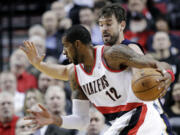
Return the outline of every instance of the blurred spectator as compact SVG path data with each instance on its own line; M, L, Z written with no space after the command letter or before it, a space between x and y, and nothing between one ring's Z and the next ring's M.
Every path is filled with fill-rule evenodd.
M19 92L24 92L29 89L32 88L37 88L37 81L35 77L35 76L32 75L27 72L26 69L27 68L29 64L27 58L25 54L22 50L18 49L16 50L15 50L11 56L10 61L10 69L12 73L16 76L17 82L17 88ZM32 81L29 81L30 80Z
M92 9L88 7L81 7L81 8L79 12L80 22L83 25L87 25L89 27L91 35L92 43L94 45L101 45L103 44L102 35L100 31L100 29L99 27L96 23L94 14Z
M44 29L45 28L38 24L31 26L29 30L28 31L28 35L30 39L32 36L39 36L45 39L46 37L46 30Z
M178 0L166 0L167 2L167 8L170 21L170 25L172 29L180 29L180 22L179 24L180 20L180 7L179 9L180 5L180 1Z
M25 96L24 105L24 113L26 117L27 113L27 110L31 108L33 105L40 104L44 104L44 98L40 91L37 89L30 89L26 92Z
M91 109L90 112L90 123L87 130L87 135L98 135L103 134L103 129L105 125L105 119L103 115L98 111L95 109Z
M66 99L64 89L60 88L62 87L56 86L49 86L45 94L45 102L48 110L53 114L58 116L61 115L66 115L65 107L66 103Z
M70 11L69 12L69 17L72 21L72 23L73 25L80 24L79 15L79 9L80 11L81 6L74 4Z
M39 76L38 83L38 88L42 94L45 94L48 87L51 85L53 78L52 78L47 75L43 73L42 72Z
M90 123L88 127L86 132L84 133L85 132L80 132L76 135L103 135L103 134L107 128L107 126L105 126L105 119L103 115L98 111L94 108L91 108L90 111Z
M58 79L54 79L53 77L51 84L51 85L55 85L61 87L63 90L65 86L64 84L64 81Z
M125 38L131 40L131 41L139 43L144 49L145 50L147 50L146 43L146 42L148 38L152 33L152 31L150 31L148 27L148 23L144 15L140 13L135 12L137 13L133 15L130 20L129 25L129 30L125 31Z
M72 21L68 18L63 18L59 23L59 30L62 31L63 30L64 31L68 29L72 26Z
M73 0L73 2L74 4L69 13L69 16L72 21L72 23L73 25L78 24L80 24L79 16L79 12L81 8L81 7L86 6L92 8L94 4L94 0Z
M45 95L45 101L48 111L49 111L53 114L58 116L61 115L66 115L65 108L66 102L64 90L58 86L50 86L50 88L49 86ZM72 130L63 129L58 127L55 125L47 125L49 126L45 126L40 129L41 130L36 131L34 135L37 135L40 131L41 135L58 135L56 134L65 135L73 135L73 134Z
M54 1L51 5L51 9L54 13L55 11L56 16L58 20L59 23L63 18L65 18L67 16L64 8L65 5L64 4L62 1Z
M180 37L175 35L170 32L170 30L167 19L166 18L162 16L163 17L159 17L156 21L155 23L156 31L162 31L167 32L171 41L172 45L173 46L179 49L180 51L180 44L179 46L180 41ZM153 35L149 37L147 43L147 47L148 51L154 51L152 47L152 45Z
M178 75L180 72L180 54L179 50L172 46L171 42L167 33L165 32L156 32L153 39L153 47L155 51L155 53L152 53L153 57L158 60L160 61L164 61L168 63L172 66L173 71L175 74L175 83L178 79Z
M156 21L155 23L156 31L160 31L169 32L169 28L168 23L166 19L162 17L159 17Z
M58 44L60 43L60 39L62 38L59 37L58 30L58 20L55 13L52 11L47 11L43 14L42 19L42 23L47 33L46 42L46 55L48 56L52 56L56 58L59 58L59 55L62 53L63 49L62 45Z
M20 113L22 113L24 104L24 93L21 93L17 91L16 78L14 74L10 72L2 72L0 75L0 87L1 91L5 91L9 92L13 95L14 99L15 114L19 116L19 115L23 115Z
M172 98L173 104L170 106L165 107L165 110L167 114L169 117L169 121L172 127L172 129L175 133L175 135L180 135L180 82L178 82L178 83L174 85L172 92Z
M30 126L25 125L27 124L31 121L29 120L24 120L24 118L20 118L17 122L16 124L16 128L15 132L16 130L16 135L30 135L34 132L31 131L32 127Z
M0 135L15 135L15 126L18 119L18 117L14 115L14 98L12 94L7 92L1 92L0 95Z
M129 19L131 19L131 18L136 12L141 13L145 16L148 21L151 28L153 28L154 20L155 19L160 16L161 16L161 12L156 8L155 8L153 0L128 0L128 8L127 17L128 21L127 19L127 24L129 24Z
M69 16L69 12L73 6L74 5L73 0L62 0L65 6L66 7L64 7L67 15Z

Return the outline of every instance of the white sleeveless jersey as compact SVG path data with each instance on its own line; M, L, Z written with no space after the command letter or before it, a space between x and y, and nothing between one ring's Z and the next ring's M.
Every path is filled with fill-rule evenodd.
M98 46L95 51L96 52L95 56L95 60L94 67L91 73L86 73L84 69L82 64L77 65L76 68L77 77L79 84L81 87L83 91L92 103L97 107L113 107L121 105L126 105L132 103L142 103L142 101L137 98L134 94L132 90L131 84L132 76L132 72L131 68L128 68L117 71L114 71L108 68L103 58L102 57L104 46Z
M103 52L104 46L97 46L95 50L95 61L94 66L91 73L87 73L84 69L83 65L81 64L75 66L75 72L77 81L85 94L88 98L101 113L103 113L106 118L106 120L113 124L109 130L103 135L113 135L117 134L126 135L143 135L144 132L148 131L149 135L158 135L162 134L162 135L166 134L166 127L163 121L160 116L160 114L157 110L159 109L155 107L154 102L146 102L142 101L135 96L132 90L131 84L132 76L132 68L125 68L119 71L115 70L115 71L108 68L102 56ZM156 123L150 128L149 124ZM153 128L157 128L156 132ZM146 129L151 128L148 130Z

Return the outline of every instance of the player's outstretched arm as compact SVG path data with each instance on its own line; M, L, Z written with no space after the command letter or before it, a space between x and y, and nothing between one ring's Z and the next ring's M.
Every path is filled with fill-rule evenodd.
M42 72L56 79L64 80L65 81L69 80L68 76L69 72L69 70L73 65L74 64L65 65L53 64L49 64L45 62L43 62L43 60L44 56L40 56L33 42L28 41L24 41L24 46L19 47L26 53L26 54L30 63L36 68Z
M166 82L161 84L163 84L162 87L165 87L165 90L163 94L162 95L164 94L174 79L173 79L174 77L171 66L167 63L163 62L160 62L154 59L143 54L139 47L137 45L133 44L132 44L129 46L127 46L122 44L120 45L115 45L111 47L106 51L104 52L104 56L106 60L107 64L109 64L109 62L119 62L119 64L123 64L127 66L134 68L132 69L139 68L154 68L158 70L158 71L162 73L162 78L156 81L162 82L161 81ZM113 66L112 64L111 66ZM135 69L134 71L136 71Z
M73 102L72 107L73 105L72 111L72 115L64 116L55 116L49 112L48 111L48 110L41 105L38 107L40 107L42 111L40 112L38 112L30 110L28 112L33 116L27 117L24 119L31 120L33 121L27 125L36 125L33 130L36 130L46 125L53 124L57 125L57 126L69 129L76 129L80 130L85 129L88 125L90 121L89 114L89 108L90 104L83 92L78 85L76 81L74 71L71 70L70 73L70 78L69 76L71 83L71 87L73 91Z
M113 62L113 61L118 63L121 64L131 67L138 68L144 68L149 67L156 68L157 65L156 64L157 61L148 57L145 56L145 55L138 53L133 49L128 46L122 44L120 45L114 45L108 49L108 50L104 52L104 56L108 64L109 61Z

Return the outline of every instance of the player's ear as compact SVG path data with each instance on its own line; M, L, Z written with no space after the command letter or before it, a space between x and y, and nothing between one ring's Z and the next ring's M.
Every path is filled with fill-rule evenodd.
M126 22L124 21L123 21L119 24L121 24L121 27L120 28L122 32L124 30L126 26Z
M76 40L74 44L77 49L78 47L78 42L80 41Z
M82 42L80 40L76 40L75 43L75 47L78 48L81 46Z

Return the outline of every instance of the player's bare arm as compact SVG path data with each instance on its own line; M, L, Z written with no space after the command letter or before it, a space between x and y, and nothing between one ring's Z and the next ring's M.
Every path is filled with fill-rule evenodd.
M36 125L34 129L33 130L39 129L40 128L46 125L53 124L54 124L60 127L72 129L82 129L87 126L87 125L89 122L89 102L87 99L87 98L81 89L76 80L75 75L73 68L71 68L69 74L70 82L72 91L73 105L73 114L68 116L55 116L49 112L48 111L46 108L41 105L39 105L42 111L40 112L29 110L27 111L33 116L27 117L25 118L28 120L32 120L32 122L27 125L31 125L35 124ZM77 122L78 120L78 124Z
M24 41L24 46L21 46L21 48L25 53L27 56L30 63L36 68L42 72L56 79L64 80L65 81L69 80L69 70L73 65L74 64L65 65L53 64L49 64L45 62L43 62L43 60L44 56L40 56L33 42L28 41Z
M162 86L160 87L164 87L165 84L165 89L166 89L170 86L172 78L172 76L167 72L165 71L168 70L168 69L172 71L172 69L170 65L164 62L159 62L156 60L145 55L138 49L137 45L132 46L131 48L128 46L122 44L120 45L115 45L105 50L104 55L106 62L110 68L119 69L120 66L123 65L134 68L155 68L160 72L163 74L162 78L156 81L163 81Z
M70 67L69 74L70 84L72 91L72 98L75 99L88 100L86 96L77 82L76 77L74 70L74 67L72 67L71 69Z
M111 47L106 51L104 52L104 56L106 61L109 66L114 68L114 63L116 63L115 68L120 68L117 66L121 65L125 65L131 67L140 68L144 68L149 67L156 68L156 62L158 62L154 60L149 58L149 57L144 56L141 54L137 53L132 49L129 47L125 45L121 44L122 45L115 45Z
M171 66L168 64L163 63L165 62L158 62L158 61L151 58L145 55L139 51L140 49L136 51L133 46L133 49L128 46L122 44L120 45L115 45L106 49L104 52L104 57L109 67L110 66L112 68L119 69L120 65L125 65L130 67L139 68L149 68L147 67L154 68L160 68L160 67L164 69L171 69ZM138 51L140 52L137 52Z

